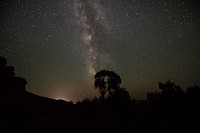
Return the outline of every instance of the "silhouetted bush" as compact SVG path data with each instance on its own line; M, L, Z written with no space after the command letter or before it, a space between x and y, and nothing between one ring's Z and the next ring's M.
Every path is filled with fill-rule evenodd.
M183 101L184 93L180 86L177 85L169 80L165 83L163 83L159 82L159 89L162 91L159 93L156 91L155 93L151 92L147 93L147 100L150 102L154 102L154 103L156 102L162 104L173 104L177 102L180 102L182 99Z

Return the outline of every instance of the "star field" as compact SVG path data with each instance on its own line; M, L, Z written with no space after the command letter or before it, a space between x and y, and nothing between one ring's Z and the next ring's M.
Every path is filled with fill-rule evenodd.
M130 0L90 0L86 1L78 0L12 0L1 0L0 5L0 55L6 57L9 65L15 66L16 70L16 75L23 77L28 81L27 90L36 94L49 97L75 101L83 99L87 97L93 97L98 95L93 86L93 78L88 69L98 71L101 69L110 69L120 75L123 81L122 86L126 87L132 97L138 99L145 98L147 92L157 90L159 81L164 82L170 79L184 88L191 86L195 83L200 85L200 13L199 15L200 3L196 0Z

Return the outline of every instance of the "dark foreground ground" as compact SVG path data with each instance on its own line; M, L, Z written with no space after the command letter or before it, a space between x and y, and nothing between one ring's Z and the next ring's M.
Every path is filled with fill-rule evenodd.
M171 132L178 133L187 133L198 132L199 127L200 123L199 115L200 111L199 106L199 102L196 103L192 102L186 102L182 101L178 103L171 104L167 103L163 105L156 103L149 103L145 101L135 102L136 101L131 101L127 103L117 103L108 101L104 102L92 101L85 101L74 104L70 102L66 102L61 100L55 100L43 97L41 97L25 91L16 98L12 100L12 96L1 96L0 109L0 133L38 133L42 132L46 133L50 133L85 132L107 132L111 133L116 132L123 132L121 133L130 132L138 132L171 133Z

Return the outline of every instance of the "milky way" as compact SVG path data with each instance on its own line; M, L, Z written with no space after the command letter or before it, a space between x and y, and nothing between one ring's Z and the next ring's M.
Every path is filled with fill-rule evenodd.
M94 75L97 71L99 69L106 69L104 68L108 66L108 61L109 59L108 54L106 54L107 56L98 52L98 47L100 47L102 42L106 39L106 35L108 35L108 31L106 27L105 26L105 21L106 17L102 9L102 5L100 2L100 0L92 0L88 1L82 0L75 0L74 3L75 15L77 23L82 33L82 38L85 45L86 52L87 56L86 62L88 69L88 71L90 75Z

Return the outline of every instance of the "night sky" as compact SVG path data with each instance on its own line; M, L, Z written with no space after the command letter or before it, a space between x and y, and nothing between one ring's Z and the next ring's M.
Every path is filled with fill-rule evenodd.
M200 85L200 5L198 0L0 0L0 56L4 56L8 60L8 64L15 67L16 75L26 79L28 83L27 90L38 95L59 99L77 101L86 98L92 98L98 95L98 91L94 89L94 74L103 69L111 70L117 73L121 78L123 82L121 86L126 87L132 97L136 99L141 99L145 98L147 92L158 90L158 82L165 82L170 79L184 89L189 86L196 84Z

